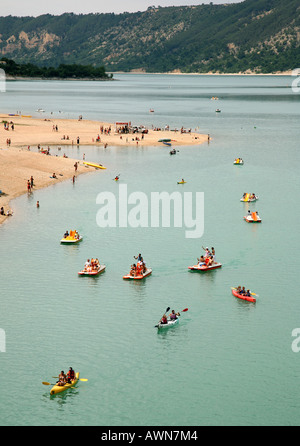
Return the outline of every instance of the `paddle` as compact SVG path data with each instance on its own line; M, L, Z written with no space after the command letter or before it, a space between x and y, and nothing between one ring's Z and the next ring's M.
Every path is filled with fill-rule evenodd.
M53 384L53 383L46 382L42 382L43 385L49 385L53 386L57 384L58 383ZM84 382L88 381L88 379L79 379L79 381L83 381ZM56 378L55 376L54 378Z
M88 379L80 378L79 377L79 381L84 381L84 382L88 381ZM57 376L53 376L52 378L59 378Z
M259 297L259 295L255 293L250 292L250 294L254 296ZM236 290L236 287L231 287L231 289Z

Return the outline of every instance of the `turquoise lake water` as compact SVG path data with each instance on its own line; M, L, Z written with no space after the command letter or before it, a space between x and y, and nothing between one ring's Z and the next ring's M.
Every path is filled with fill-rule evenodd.
M6 334L6 351L0 353L1 375L0 425L171 426L234 425L299 425L299 355L292 350L292 331L300 326L298 305L299 238L298 221L300 114L300 95L291 90L292 76L184 76L119 74L114 82L7 82L7 92L0 97L2 112L41 115L35 111L43 107L45 117L77 118L81 113L84 118L108 121L130 121L136 124L191 128L211 135L211 142L191 147L180 147L176 156L169 156L169 147L69 147L63 150L70 157L102 163L108 169L79 176L75 184L69 180L18 198L11 203L15 215L0 226L0 264L1 296L0 327ZM204 235L198 239L186 239L185 228L100 228L95 219L101 206L95 202L99 192L112 192L117 198L120 184L128 184L128 193L139 191L150 197L151 192L204 192ZM87 379L68 392L52 397L42 381L55 382L54 376L71 366ZM202 246L214 247L222 268L208 273L191 273L188 269L203 252ZM143 282L125 282L122 278L140 251L153 274ZM188 307L177 326L159 334L154 327L167 307L180 311ZM77 275L87 258L98 257L107 269L97 278L81 278ZM232 297L231 286L244 285L259 295L255 305ZM65 229L77 229L85 239L77 246L63 246L59 243ZM249 209L260 211L261 225L249 225L242 219ZM243 192L255 192L260 198L255 204L240 203ZM244 166L233 166L233 160L240 155L245 160ZM121 172L120 183L111 180ZM188 182L184 185L176 185L182 177ZM60 154L55 147L50 152Z

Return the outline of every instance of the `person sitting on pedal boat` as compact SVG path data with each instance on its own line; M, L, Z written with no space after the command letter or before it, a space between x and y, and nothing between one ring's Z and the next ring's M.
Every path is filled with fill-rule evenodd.
M201 266L205 264L205 259L203 255L201 255L199 260L197 257L198 262L198 266Z
M211 266L215 263L214 262L212 254L208 259L209 259L209 262L207 266Z
M135 275L136 269L136 265L134 264L132 265L131 266L130 275L133 276Z

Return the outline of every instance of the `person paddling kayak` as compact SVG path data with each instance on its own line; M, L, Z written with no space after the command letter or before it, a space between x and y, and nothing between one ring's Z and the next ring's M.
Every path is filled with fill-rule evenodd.
M179 312L175 313L175 309L174 311L173 309L169 316L170 318L170 320L175 320L178 318L176 317L181 315L180 314Z
M68 372L67 375L67 382L70 383L74 380L75 380L75 371L71 368L73 367L70 367Z

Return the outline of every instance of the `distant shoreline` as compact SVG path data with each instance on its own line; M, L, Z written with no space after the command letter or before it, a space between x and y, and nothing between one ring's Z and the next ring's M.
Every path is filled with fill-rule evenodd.
M268 77L273 76L292 76L293 70L285 72L267 73L215 73L211 72L205 73L184 73L179 71L173 72L166 72L156 73L148 72L140 70L133 70L129 72L124 71L108 72L114 76L120 74L130 74L153 75L168 75L177 76L175 75L184 76L264 76ZM25 81L25 80L40 81L91 81L115 81L118 79L112 78L75 78L45 77L36 77L16 76L6 75L6 80Z
M33 81L40 80L49 80L70 81L114 81L114 79L112 78L87 78L89 77L81 78L75 78L71 77L71 78L51 77L36 77L18 76L6 75L6 80L35 80Z
M119 74L141 74L150 75L148 74L155 75L171 75L204 76L292 76L293 70L288 71L284 72L268 73L242 72L236 73L216 73L212 72L204 73L196 73L198 72L190 73L186 73L179 71L166 72L158 73L147 72L142 70L133 70L129 72L122 71L110 72L114 75Z

